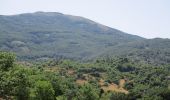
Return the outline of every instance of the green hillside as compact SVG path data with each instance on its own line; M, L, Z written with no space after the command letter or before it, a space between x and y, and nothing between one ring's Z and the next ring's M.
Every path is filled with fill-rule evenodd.
M0 100L170 100L170 65L165 65L155 66L148 64L136 62L126 58L109 58L97 59L96 61L88 63L81 63L69 60L57 60L42 62L31 63L25 62L19 62L15 61L15 57L13 53L4 52L0 52Z
M170 39L154 38L156 39L147 39L137 36L128 34L118 30L100 24L82 17L60 14L62 13L48 12L38 12L34 13L28 13L24 14L7 16L1 15L0 18L0 100L170 100Z
M23 59L43 58L52 57L61 57L79 59L87 59L96 57L101 54L109 48L113 48L120 44L131 42L139 40L143 40L145 39L138 36L131 35L115 29L105 26L87 19L81 17L61 14L62 13L48 12L38 12L34 13L29 13L17 15L7 16L0 16L0 50L5 50L12 51L16 52L19 57Z
M38 12L34 13L29 13L17 15L6 16L0 15L0 50L5 51L12 51L16 53L20 60L46 59L51 58L66 58L84 61L85 60L89 60L105 56L122 56L131 58L136 61L140 61L149 63L157 65L161 64L165 64L170 62L170 39L163 39L159 38L153 39L146 39L141 37L128 34L118 30L100 24L85 18L77 16L67 15L61 13L51 12Z
M155 39L151 39L143 40L139 41L131 42L124 44L118 45L113 48L108 49L101 57L106 56L118 56L127 57L133 59L138 62L142 62L156 65L160 65L170 63L170 39L166 39L156 38Z

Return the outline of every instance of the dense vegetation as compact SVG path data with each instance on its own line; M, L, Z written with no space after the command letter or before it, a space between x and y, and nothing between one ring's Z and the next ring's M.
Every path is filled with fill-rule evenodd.
M153 39L147 39L137 36L131 35L109 27L105 26L84 18L76 16L66 15L60 13L50 12L35 12L37 13L32 13L8 16L0 16L0 99L11 100L170 100L170 39L163 39L159 38Z
M6 16L0 15L0 50L7 51L12 51L16 53L18 57L17 58L21 60L28 60L56 58L60 59L65 58L74 59L84 61L94 59L99 56L103 56L110 55L129 57L138 61L146 62L152 64L159 65L165 64L170 62L170 39L147 39L140 37L128 34L123 32L100 24L85 18L80 17L76 16L66 15L60 13L50 12L37 12L35 13L22 14L18 15Z
M120 44L138 40L143 40L145 39L140 37L131 35L109 27L105 26L84 18L76 16L66 15L60 13L50 12L37 12L35 13L24 14L9 16L0 16L0 50L9 51L13 51L17 53L17 56L22 59L31 59L55 58L63 58L61 57L67 58L82 59L86 59L93 58L99 55L108 49Z
M81 63L69 60L51 60L43 62L31 62L33 63L15 61L15 55L12 53L4 52L0 52L0 99L6 99L29 100L89 100L170 100L170 85L169 81L170 77L170 65L168 64L160 66L154 66L149 64L143 63L138 63L134 62L127 58L106 58L98 59L90 63Z
M151 64L156 65L162 65L168 63L170 63L170 40L168 39L154 38L156 39L150 39L133 42L128 43L116 46L116 47L108 49L108 51L101 55L105 56L103 55L114 55L128 57L136 61L137 62L142 62Z

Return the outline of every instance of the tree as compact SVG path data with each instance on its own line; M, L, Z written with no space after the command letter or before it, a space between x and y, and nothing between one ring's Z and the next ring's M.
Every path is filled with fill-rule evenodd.
M30 70L28 70L24 68L19 68L19 70L18 68L13 76L15 77L15 82L17 86L15 88L15 94L17 98L17 100L28 100L29 98L29 92L30 94L29 87L29 82L28 75L29 77L28 72Z
M96 91L95 87L91 87L93 86L89 84L86 84L82 86L81 87L78 92L77 97L78 100L98 100L99 98L99 94L97 90Z
M55 99L54 94L55 93L52 86L50 82L46 81L40 81L40 80L36 82L35 85L35 93L36 97L34 97L38 100L54 100Z
M122 93L117 93L115 92L111 95L110 100L128 100L128 98L126 94Z
M14 65L13 64L15 60L15 55L13 53L5 52L0 52L0 96L4 97L4 98L8 99L9 96L13 94L13 91L12 91L14 87L15 81L14 83L15 79L14 76L11 75L12 71L11 73L11 70L8 69L13 68Z
M170 89L168 89L164 88L166 89L161 89L159 92L161 93L157 94L163 98L163 100L170 100Z
M5 52L0 52L0 69L5 70L3 71L7 71L9 68L13 67L13 63L14 63L16 57L13 53Z

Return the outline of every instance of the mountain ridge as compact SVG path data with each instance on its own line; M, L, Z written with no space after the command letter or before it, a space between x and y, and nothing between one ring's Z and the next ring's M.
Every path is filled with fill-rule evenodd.
M120 32L128 34L129 33L124 32L120 30L109 27L110 26L103 25L97 22L95 22L89 19L79 16L75 16L67 14L65 14L57 12L48 12L36 11L38 12L31 13L27 13L12 15L0 15L2 17L18 17L16 16L20 17L19 16L25 17L23 16L30 16L31 15L35 17L36 16L50 16L50 17L54 16L52 17L61 16L63 17L66 16L70 19L74 21L74 20L77 21L85 21L92 24L97 25L102 28L104 29L102 30L107 30L111 29L109 30L113 29L117 31L121 31ZM128 35L136 36L142 38L144 38L136 35L134 35L130 34Z
M114 50L117 50L109 55L115 55L114 53L120 54L128 52L127 50L132 50L136 48L130 45L134 43L138 43L138 40L140 45L140 41L147 41L149 40L139 36L129 34L121 31L98 23L83 17L61 14L63 13L51 12L37 12L33 13L20 14L9 16L0 15L0 50L17 52L16 53L20 59L24 58L28 59L39 58L52 58L61 57L79 59L90 59L95 58L103 54L111 52Z

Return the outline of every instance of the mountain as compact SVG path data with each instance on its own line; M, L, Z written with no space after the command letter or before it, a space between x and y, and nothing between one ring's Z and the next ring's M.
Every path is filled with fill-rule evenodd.
M22 60L35 59L61 58L69 58L79 60L87 60L102 56L123 56L132 58L137 61L141 61L154 64L163 64L170 63L170 39L163 39L159 38L153 39L147 39L137 36L125 33L125 32L105 26L88 19L82 17L62 14L63 13L51 12L36 12L34 13L28 13L16 15L7 16L3 15L0 16L0 50L5 51L11 51L16 52L18 58Z
M101 100L170 100L170 48L170 39L154 38L156 39L146 39L141 37L128 34L118 30L100 24L82 17L60 14L62 13L48 12L38 12L34 13L30 13L8 16L1 15L0 18L0 100L56 100ZM19 59L15 63L15 54L1 51L12 51L16 53ZM53 58L55 59L48 59Z
M116 29L111 28L82 17L62 14L63 13L49 12L37 12L33 13L28 13L16 15L7 16L3 15L0 16L0 50L4 50L13 51L21 58L31 59L36 58L58 57L62 57L78 59L87 59L96 57L111 48L115 48L115 46L127 43L136 41L145 40L144 38L137 36L128 34Z

